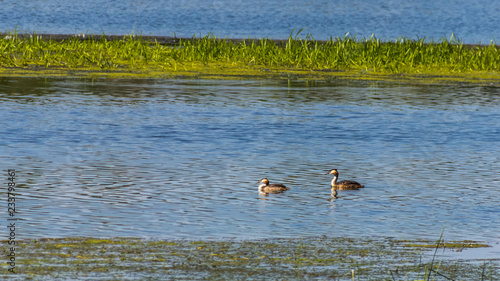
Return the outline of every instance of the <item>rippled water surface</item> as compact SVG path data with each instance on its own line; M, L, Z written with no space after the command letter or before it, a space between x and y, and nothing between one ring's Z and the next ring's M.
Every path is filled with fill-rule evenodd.
M238 81L168 80L113 80L91 81L63 79L0 78L1 159L5 179L7 169L17 169L18 237L97 236L101 237L202 238L234 237L239 238L300 237L318 235L361 237L372 236L437 239L443 230L447 239L473 239L499 242L500 228L500 92L499 88L448 86L419 86L360 82ZM353 179L365 184L366 188L358 191L340 191L340 198L330 201L329 177L323 174L331 168L338 168L341 179ZM259 196L256 182L263 177L288 185L292 189L282 195Z
M140 33L144 35L174 35L187 37L212 33L220 37L287 38L292 30L304 28L316 38L325 40L348 33L367 39L373 34L384 40L393 40L401 36L415 39L424 37L439 40L450 37L453 33L466 43L481 43L488 44L493 40L500 38L499 28L500 24L500 6L497 1L489 0L428 1L370 0L338 1L317 0L301 1L296 0L278 1L246 0L198 0L176 1L167 0L149 1L120 1L84 0L63 1L47 0L41 1L20 0L16 1L0 1L0 31L12 31L16 29L20 32L55 33L123 34Z

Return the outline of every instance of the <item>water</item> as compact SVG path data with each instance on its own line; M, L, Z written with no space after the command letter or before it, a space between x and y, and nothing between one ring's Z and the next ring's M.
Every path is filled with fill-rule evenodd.
M381 237L438 239L444 229L446 239L470 239L498 243L500 239L500 158L500 97L498 87L420 86L370 82L309 82L278 80L232 81L178 80L99 80L15 78L0 78L1 168L6 179L6 169L17 169L18 238L82 236L207 239L225 237L243 238L302 237L321 235L356 237ZM358 191L341 191L338 199L330 201L329 177L323 174L331 168L338 168L341 179L352 179L365 184L366 188ZM287 185L292 189L284 194L259 196L256 182L264 177Z
M476 1L407 1L385 0L328 1L324 0L300 1L296 0L282 1L243 0L229 1L216 0L160 1L119 1L79 0L62 2L53 0L37 1L18 0L20 1L0 1L0 31L12 31L16 29L20 32L55 33L122 34L141 33L145 35L175 35L185 37L205 35L211 33L221 37L240 38L244 37L259 38L267 37L279 39L288 37L292 30L304 28L317 39L327 39L338 36L342 37L347 33L362 38L368 38L373 34L384 40L393 40L400 36L415 39L425 37L429 39L439 40L450 37L453 33L465 43L480 43L487 44L499 38L500 7L495 0Z

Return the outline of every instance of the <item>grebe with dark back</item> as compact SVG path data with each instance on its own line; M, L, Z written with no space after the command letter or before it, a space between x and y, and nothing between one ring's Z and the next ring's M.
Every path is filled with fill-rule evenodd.
M331 182L332 190L333 193L333 190L356 190L365 186L355 181L348 180L344 180L339 182L337 182L339 175L337 169L333 169L328 172L324 175L332 174L335 176L334 177Z
M269 180L267 178L263 178L258 182L256 183L260 183L259 187L258 188L259 192L264 193L281 193L285 191L289 190L289 188L282 184L269 184Z

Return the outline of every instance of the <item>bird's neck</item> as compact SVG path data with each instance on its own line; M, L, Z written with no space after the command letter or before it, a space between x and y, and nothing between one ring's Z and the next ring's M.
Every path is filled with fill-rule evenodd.
M332 187L335 186L338 178L335 174L334 177L331 182L331 185Z
M267 186L267 184L263 183L261 183L258 188L259 192L263 192L263 188Z

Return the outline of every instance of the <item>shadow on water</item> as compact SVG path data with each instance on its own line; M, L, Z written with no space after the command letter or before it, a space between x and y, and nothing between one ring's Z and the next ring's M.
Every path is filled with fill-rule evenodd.
M19 170L20 197L23 207L22 217L25 237L98 236L193 238L227 237L250 238L281 237L295 238L311 235L335 234L341 236L389 236L399 238L433 238L446 226L448 239L498 240L499 224L499 171L500 111L499 88L447 86L420 86L373 82L315 82L276 80L236 81L174 80L104 80L1 78L0 106L1 118L10 124L1 129L3 150L0 155L10 167ZM367 187L357 191L339 191L338 198L330 201L330 178L323 173L333 168L340 170L340 179L356 180ZM255 181L265 177L285 184L292 189L282 194L259 197Z

